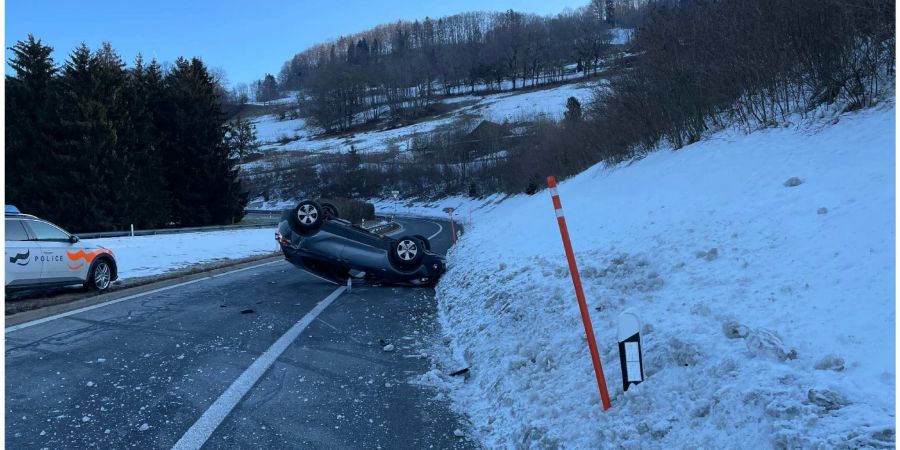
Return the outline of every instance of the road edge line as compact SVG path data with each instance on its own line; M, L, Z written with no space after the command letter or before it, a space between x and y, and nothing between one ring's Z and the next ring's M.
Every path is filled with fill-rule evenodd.
M264 263L207 276L184 282L158 288L95 304L34 320L11 326L5 328L5 334L6 334L26 328L84 312L119 303L152 294L162 292L176 288L185 286L235 273L281 262L283 260L277 260Z
M318 316L346 290L346 286L340 286L299 320L261 355L231 384L182 436L172 449L177 450L200 449L208 440L218 427L244 397L256 384L259 380L277 359Z
M440 223L425 219L419 219L425 222L431 223L438 226L439 228L437 232L428 237L429 241L430 240L437 236L442 232L443 232L443 227Z

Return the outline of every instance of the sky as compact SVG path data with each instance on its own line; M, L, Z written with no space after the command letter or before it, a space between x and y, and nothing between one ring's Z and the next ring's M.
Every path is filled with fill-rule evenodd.
M400 19L408 20L440 17L466 11L501 11L510 9L542 15L555 14L567 8L576 8L587 4L589 0L433 0L411 1L308 0L304 1L272 0L234 2L230 1L190 0L127 1L117 0L6 0L5 33L6 61L11 56L8 47L32 34L55 49L53 56L57 63L63 63L72 50L83 42L94 50L107 40L129 65L140 52L146 59L155 58L161 62L173 62L178 56L199 57L210 67L224 69L229 84L257 80L267 72L277 74L285 61L310 45Z

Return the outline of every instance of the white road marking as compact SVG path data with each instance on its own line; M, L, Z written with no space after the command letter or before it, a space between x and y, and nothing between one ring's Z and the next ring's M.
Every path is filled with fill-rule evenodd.
M151 290L109 301L93 305L58 314L12 326L6 327L5 332L7 334L15 331L73 315L130 300L157 293L189 285L203 281L224 276L243 271L257 268L276 263L282 262L282 259L261 264L234 270L168 286Z
M438 226L439 228L437 232L428 237L429 241L435 237L440 234L443 230L443 226L439 223L427 220L422 220L424 221Z
M430 223L438 226L438 231L427 238L429 241L438 235L443 231L443 226L439 223L424 219L420 218L415 218L411 220L413 220ZM396 222L400 225L400 228L387 234L392 236L401 234L405 229L400 222Z
M308 313L295 324L246 369L204 413L181 438L174 446L172 450L200 449L207 441L220 424L276 360L313 320L346 290L346 286L341 286L320 302Z

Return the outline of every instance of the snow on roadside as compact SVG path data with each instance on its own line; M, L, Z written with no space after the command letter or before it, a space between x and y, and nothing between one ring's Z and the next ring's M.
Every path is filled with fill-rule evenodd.
M549 195L516 196L480 215L448 257L449 270L437 287L441 325L454 354L449 369L471 366L467 382L435 370L418 381L449 386L456 408L469 416L475 433L488 448L893 448L895 431L894 188L894 105L841 116L838 124L811 131L810 127L772 129L741 136L727 131L675 152L660 151L630 165L611 168L596 166L564 183L559 188L583 280L612 400L612 410L601 412L596 385ZM615 337L615 317L626 308L636 308L642 316L646 382L623 393ZM791 187L784 182L796 176L802 183Z
M376 214L384 216L399 215L447 218L444 208L454 208L454 221L465 223L471 223L474 217L492 209L496 205L501 203L506 196L499 194L494 194L484 198L476 199L463 196L446 197L438 200L430 201L425 201L381 199L369 200L375 207Z
M277 246L274 240L274 228L232 230L129 237L85 239L92 244L99 244L113 251L117 261L120 281L132 278L163 274L167 272L186 268L197 264L269 254L277 250Z

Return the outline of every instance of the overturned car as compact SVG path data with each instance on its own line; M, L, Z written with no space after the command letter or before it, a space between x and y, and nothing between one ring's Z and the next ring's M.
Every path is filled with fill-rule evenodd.
M444 258L430 251L430 244L427 238L417 235L402 236L395 239L374 233L340 218L337 208L332 204L308 200L300 202L295 208L283 213L275 236L286 259L296 266L316 275L338 283L344 283L351 279L373 285L391 285L430 286L435 284L446 269Z

